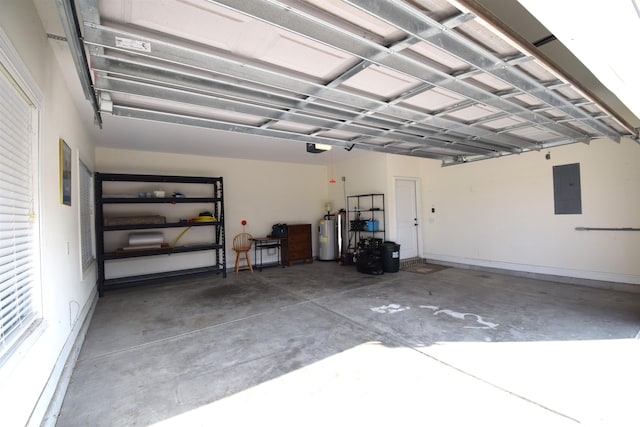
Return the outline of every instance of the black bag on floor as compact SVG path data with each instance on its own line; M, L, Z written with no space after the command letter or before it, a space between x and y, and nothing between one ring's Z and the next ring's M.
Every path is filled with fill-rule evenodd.
M382 257L379 250L365 250L363 251L359 251L356 261L356 267L358 271L365 274L369 274L376 275L383 274L383 262Z

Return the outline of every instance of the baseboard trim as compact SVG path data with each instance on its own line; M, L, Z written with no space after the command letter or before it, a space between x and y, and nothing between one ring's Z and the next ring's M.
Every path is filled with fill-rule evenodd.
M74 368L87 333L88 328L94 312L98 299L97 287L94 285L92 293L85 306L81 315L82 321L77 321L69 336L67 342L63 348L50 377L29 420L28 426L55 427L70 380Z
M484 271L562 283L627 292L640 293L640 276L591 272L562 269L496 262L463 258L443 256L431 254L425 258L425 262L460 268L475 269Z

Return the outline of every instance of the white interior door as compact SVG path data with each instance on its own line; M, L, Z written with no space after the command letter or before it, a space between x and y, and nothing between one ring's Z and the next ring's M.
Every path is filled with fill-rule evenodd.
M397 243L400 244L400 259L412 258L419 256L419 246L418 242L419 236L419 222L417 206L417 184L415 179L403 179L397 178L395 181L395 189Z

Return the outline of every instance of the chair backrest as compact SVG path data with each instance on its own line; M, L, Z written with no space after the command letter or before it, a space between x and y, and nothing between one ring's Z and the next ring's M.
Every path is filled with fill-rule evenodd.
M251 234L244 232L236 235L233 240L233 250L238 251L248 251L251 247L253 242Z

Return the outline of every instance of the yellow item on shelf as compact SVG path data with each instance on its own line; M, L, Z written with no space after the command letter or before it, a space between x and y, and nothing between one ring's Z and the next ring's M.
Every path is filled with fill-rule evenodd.
M202 216L203 215L193 218L188 221L190 223L208 223L217 222L216 218L212 216L206 216L208 215ZM189 226L178 235L171 245L172 248L176 246L177 242L183 237L183 235L191 229L191 226Z
M191 229L191 227L189 226L181 232L173 242L171 245L172 249L173 248L175 247L177 243L185 233Z
M200 223L212 222L216 222L217 221L215 217L211 216L199 216L192 219L191 222Z

